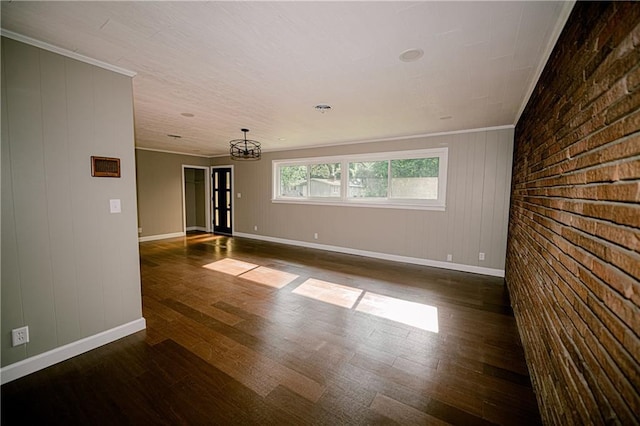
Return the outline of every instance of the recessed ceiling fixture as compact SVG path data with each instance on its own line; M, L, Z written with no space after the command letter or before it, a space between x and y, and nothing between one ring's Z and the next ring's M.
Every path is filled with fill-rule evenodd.
M404 51L400 54L399 59L404 62L411 62L416 61L421 58L424 54L424 50L417 48L412 48Z
M169 134L167 134L167 136L174 139L178 139L183 138L179 135Z
M230 141L230 155L232 160L260 160L261 156L261 146L260 142L253 140L248 140L245 133L249 132L249 129L240 129L244 134L244 139L235 139Z
M190 118L195 116L194 114L186 112L184 112L180 114L185 117L189 117Z
M326 104L319 104L314 107L315 109L323 114L326 112L331 110L331 106Z
M450 115L446 115L444 116L439 117L441 121L442 120L446 120L454 118Z

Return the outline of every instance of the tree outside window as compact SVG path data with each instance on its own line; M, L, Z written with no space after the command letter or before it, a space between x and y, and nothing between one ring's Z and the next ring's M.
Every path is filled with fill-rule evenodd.
M348 197L354 198L358 197L369 198L385 198L388 194L388 161L370 161L366 162L349 162L349 180Z

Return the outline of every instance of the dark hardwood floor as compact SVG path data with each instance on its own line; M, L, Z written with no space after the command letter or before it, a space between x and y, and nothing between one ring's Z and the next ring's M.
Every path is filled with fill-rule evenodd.
M186 238L140 243L143 304L146 330L2 386L2 424L262 424L448 424L471 425L498 424L540 424L540 420L514 318L501 279L238 238L193 233ZM359 306L365 295L382 295L437 308L437 333L361 311ZM341 307L292 292L311 278L361 290L353 307ZM202 266L228 257L264 267L269 286ZM277 289L274 271L290 273L288 283ZM330 287L317 289L327 299L340 296Z

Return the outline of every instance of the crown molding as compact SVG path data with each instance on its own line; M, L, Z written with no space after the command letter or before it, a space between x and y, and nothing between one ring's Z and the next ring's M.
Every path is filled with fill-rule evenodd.
M86 63L105 69L130 77L134 77L137 73L90 57L85 56L69 50L17 33L1 28L0 29L1 36L30 45L45 50L55 53Z

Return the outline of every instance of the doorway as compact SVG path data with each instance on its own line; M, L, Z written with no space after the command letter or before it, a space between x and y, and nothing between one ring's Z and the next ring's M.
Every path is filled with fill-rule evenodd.
M211 215L209 203L207 201L210 196L210 182L208 178L209 167L185 165L183 165L182 182L183 208L183 231L186 233L190 231L194 231L211 232Z
M217 234L229 235L233 235L233 166L222 166L218 167L212 167L212 209L213 213L212 218L213 232Z

